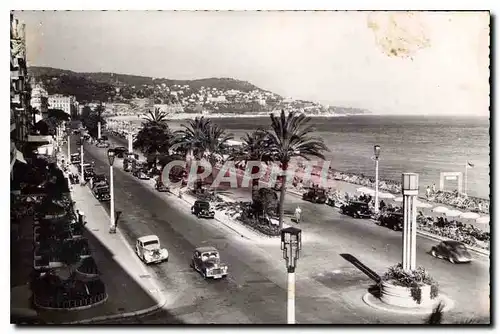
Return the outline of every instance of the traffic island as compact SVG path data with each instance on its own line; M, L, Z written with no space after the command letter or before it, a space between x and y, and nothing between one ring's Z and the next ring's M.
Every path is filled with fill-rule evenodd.
M370 306L374 308L390 312L408 314L430 314L440 303L443 308L443 312L449 311L454 305L453 301L447 297L439 293L438 284L429 274L424 268L420 267L414 270L404 270L402 263L392 267L384 274L379 283L363 296L363 301Z

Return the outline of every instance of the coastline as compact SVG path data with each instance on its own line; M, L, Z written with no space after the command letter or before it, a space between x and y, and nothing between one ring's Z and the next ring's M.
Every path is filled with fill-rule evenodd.
M167 116L167 120L184 120L193 119L197 117L214 118L214 119L219 118L262 118L269 117L269 113L263 114L206 114L198 113L194 114L188 113L180 113L176 114L171 114ZM142 114L138 117L135 115L121 115L117 116L111 116L107 118L111 120L127 122L127 121L142 120ZM308 117L315 118L332 118L345 117L350 115L327 114L321 115L312 114L312 115L304 114ZM358 115L362 117L362 114Z

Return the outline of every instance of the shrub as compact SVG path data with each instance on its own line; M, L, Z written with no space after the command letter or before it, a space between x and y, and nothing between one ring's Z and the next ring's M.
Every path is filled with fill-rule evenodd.
M403 270L402 263L397 264L397 265L390 267L386 273L383 276L382 280L389 282L395 285L410 288L412 298L419 304L421 303L421 287L424 285L431 285L430 298L433 299L438 296L438 287L437 283L423 267L419 267L412 271L407 271Z

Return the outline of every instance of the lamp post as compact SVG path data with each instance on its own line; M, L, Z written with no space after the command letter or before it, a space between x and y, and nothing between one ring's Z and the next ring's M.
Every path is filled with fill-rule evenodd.
M79 183L83 186L85 184L84 171L84 144L83 146L84 139L82 135L80 138L79 144L80 146L80 154L81 164L80 162L81 168L81 183Z
M113 165L115 157L115 153L114 149L108 149L108 157L110 168L110 226L109 233L116 233L115 215L114 202L114 186Z
M68 163L71 163L71 153L70 146L71 132L69 128L68 127L67 134L67 155Z
M412 173L402 173L402 180L403 208L404 216L403 239L403 260L402 262L404 270L416 270L416 231L417 227L416 220L417 215L416 212L417 209L416 204L418 193L418 174Z
M295 270L298 258L299 258L301 247L301 229L293 227L289 227L281 230L281 250L283 250L283 257L285 260L288 274L287 293L287 324L295 324Z
M380 149L381 149L379 145L375 145L374 147L375 163L375 209L375 213L379 213L379 163Z

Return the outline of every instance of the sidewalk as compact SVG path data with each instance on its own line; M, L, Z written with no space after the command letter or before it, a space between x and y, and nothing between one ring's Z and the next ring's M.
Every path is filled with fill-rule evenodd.
M155 311L164 306L166 302L165 294L145 268L119 232L115 234L109 234L109 217L102 205L97 201L86 186L72 185L72 196L77 209L84 212L87 224L85 236L88 240L93 257L101 274L100 278L105 284L108 297L107 301L100 305L84 310L66 312L60 311L40 311L41 317L48 322L57 323L88 323L135 316Z

